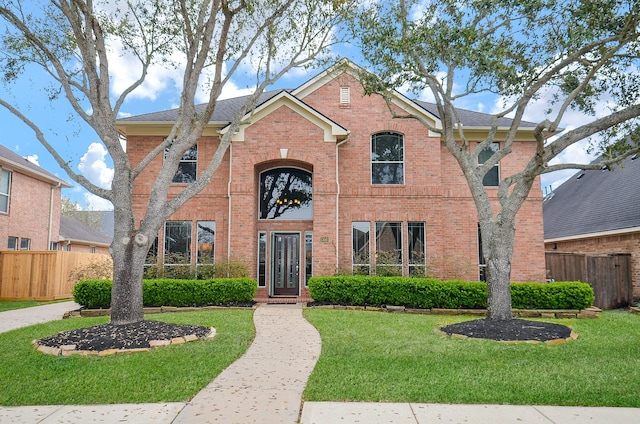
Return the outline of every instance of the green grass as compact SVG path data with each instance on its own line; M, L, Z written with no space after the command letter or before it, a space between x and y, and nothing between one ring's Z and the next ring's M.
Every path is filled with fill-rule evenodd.
M322 353L305 391L304 398L309 401L363 401L517 404L605 406L640 407L640 316L622 312L604 312L599 319L553 320L571 326L579 335L579 339L560 345L530 344L509 344L485 340L449 338L433 331L438 327L473 318L458 316L418 315L311 309L307 309L304 316L319 329L322 337Z
M187 401L217 376L220 372L244 353L251 343L255 334L251 310L229 310L149 315L148 319L183 324L192 324L216 327L217 333L213 339L157 348L148 352L97 357L55 357L37 352L31 344L32 340L67 330L106 323L107 317L70 319L32 326L0 334L0 406L64 404L98 404Z

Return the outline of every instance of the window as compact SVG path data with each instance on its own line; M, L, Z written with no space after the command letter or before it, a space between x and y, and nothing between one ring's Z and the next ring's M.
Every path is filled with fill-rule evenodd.
M197 264L213 264L214 262L216 227L215 221L197 221L197 235L198 251Z
M12 172L3 169L0 178L0 212L7 213L9 212L9 204Z
M369 222L352 222L352 271L354 275L370 275L370 226Z
M89 253L96 253L96 247L94 246L90 246L89 249Z
M197 162L198 155L197 144L191 147L184 153L177 170L173 178L172 183L191 183L196 180ZM167 147L165 151L165 157L167 153L170 147Z
M30 250L30 238L21 238L20 241L20 250Z
M8 250L17 250L18 248L18 239L17 237L9 236L8 238L8 242L7 246Z
M59 249L59 243L57 242L50 242L49 250L54 251L60 250Z
M479 258L478 256L479 264L479 281L486 281L486 261L483 253L482 244L482 238L481 233L480 226L478 223L478 248Z
M499 162L487 172L483 178L483 186L496 187L499 185L500 178L499 175ZM481 151L478 157L478 164L482 164L489 160L494 153L498 151L500 147L498 143L492 143L482 151Z
M71 251L71 247L70 243L66 242L68 243L63 244L62 249L62 251Z
M145 267L147 267L153 265L157 265L158 261L158 237L156 236L152 244L151 245L149 250L145 259Z
M294 168L279 168L266 171L260 174L260 184L259 215L260 219L271 219L308 220L313 219L313 197L312 174L305 170Z
M164 261L165 265L181 265L190 264L191 260L191 221L167 221L165 224L165 244Z
M425 224L421 222L408 222L408 252L409 272L409 276L422 277L426 277L426 257L425 234Z
M258 268L257 272L258 278L258 287L266 287L266 256L267 240L267 236L266 232L259 232L258 237Z
M403 136L400 134L389 132L373 134L371 140L372 184L404 184L404 147Z
M313 251L313 234L310 230L305 233L305 286L308 286L308 281L310 277L311 279L312 273Z
M400 222L376 222L376 275L383 276L400 276L403 274L402 241L401 231L402 225Z

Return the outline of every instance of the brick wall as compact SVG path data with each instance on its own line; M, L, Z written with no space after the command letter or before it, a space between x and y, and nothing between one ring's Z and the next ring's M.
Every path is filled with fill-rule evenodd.
M7 247L8 237L30 238L30 250L49 250L49 234L51 229L51 241L57 241L59 237L61 189L53 186L46 182L38 180L14 170L12 176L9 211L8 215L0 212L0 249L4 251ZM51 211L53 211L53 219L49 220Z
M477 214L468 188L457 163L437 138L430 137L426 128L416 121L393 119L384 102L376 96L363 97L359 83L349 76L343 75L329 82L304 98L304 102L350 131L348 139L338 145L324 141L323 130L285 104L246 128L243 141L234 142L224 161L207 188L170 218L177 220L216 220L216 258L224 260L228 257L249 259L252 276L256 276L257 232L299 232L303 241L305 231L314 231L313 268L316 275L333 274L337 268L351 269L352 221L371 222L371 240L375 239L375 222L402 222L403 251L408 248L406 230L408 222L425 222L427 259L432 275L445 278L478 279L478 263ZM259 175L261 171L284 166L303 169L313 174L313 220L258 220ZM542 193L536 180L535 188L517 216L516 242L512 266L512 278L516 281L543 281L545 277L542 213ZM370 135L383 131L392 131L404 135L405 185L371 185ZM162 159L158 157L138 179L135 189L136 217L142 218L152 180L162 165ZM536 148L534 142L516 142L511 155L501 163L502 175L516 171ZM128 136L128 151L133 164L162 140L162 136ZM199 161L211 157L217 145L216 138L206 137L198 144ZM351 87L351 102L347 105L339 105L340 86ZM286 158L282 156L281 149L287 149Z

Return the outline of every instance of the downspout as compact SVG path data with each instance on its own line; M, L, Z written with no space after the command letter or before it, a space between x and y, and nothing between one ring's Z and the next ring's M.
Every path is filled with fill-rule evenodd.
M52 236L53 214L53 203L54 189L59 188L61 187L61 183L59 182L58 181L57 186L51 186L50 191L50 201L49 222L48 235L47 246L47 250L51 249Z
M339 146L347 142L350 138L350 133L349 131L346 138L340 142L336 143L336 155L335 162L336 182L337 186L336 199L336 222L335 245L336 252L335 255L335 266L336 272L339 268L339 227L340 229L339 215L340 205L339 207L340 195L339 166Z
M227 238L227 263L231 262L231 234L232 212L232 201L231 188L233 171L232 167L233 163L232 157L233 158L233 145L232 141L229 145L229 167L228 190L228 208L227 229L228 233Z

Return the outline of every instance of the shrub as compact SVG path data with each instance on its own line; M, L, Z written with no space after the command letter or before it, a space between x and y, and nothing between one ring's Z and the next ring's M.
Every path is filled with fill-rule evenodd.
M247 303L252 301L257 291L257 281L247 278L236 278L232 279L198 280L165 279L143 280L143 306L194 306L221 305L233 303ZM86 280L78 283L74 288L73 294L76 302L88 308L109 308L111 301L111 292L112 282L108 280Z
M111 257L105 255L92 260L86 264L74 268L70 273L70 281L77 282L82 280L95 279L111 279L113 271L113 262Z
M482 282L468 282L460 280L441 281L436 279L421 278L355 276L333 276L331 277L312 277L309 282L310 295L315 301L338 304L379 306L384 305L401 305L420 308L473 309L482 309L487 307L487 284ZM565 283L512 283L512 307L520 309L583 309L591 305L594 299L593 290L589 285L577 282Z

